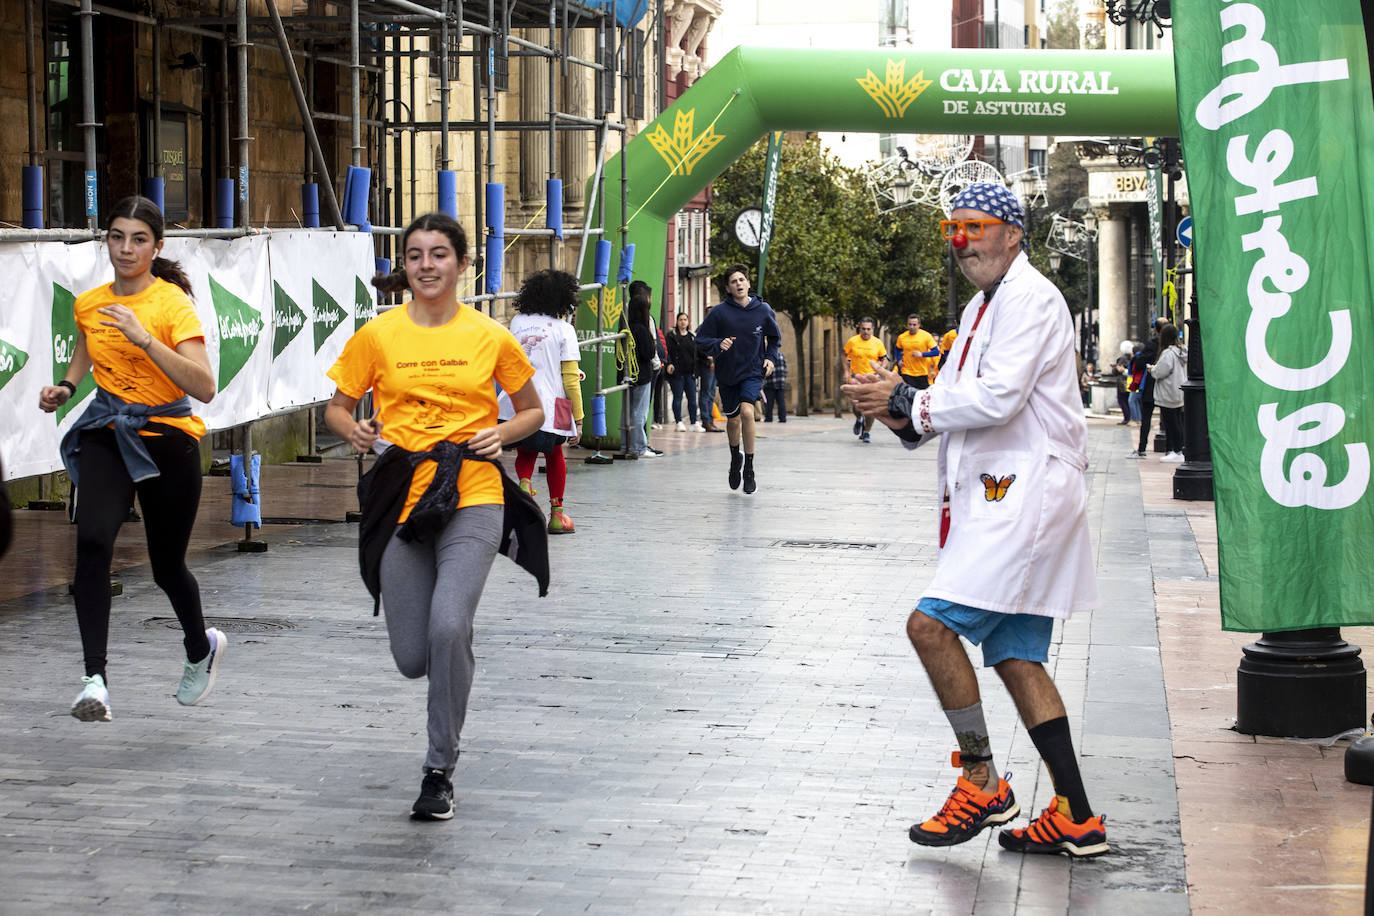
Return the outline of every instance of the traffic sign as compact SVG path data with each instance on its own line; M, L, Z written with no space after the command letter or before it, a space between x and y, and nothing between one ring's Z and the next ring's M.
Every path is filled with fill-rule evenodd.
M1178 224L1176 233L1179 243L1185 248L1190 248L1192 243L1193 229L1193 221L1191 216L1186 216Z

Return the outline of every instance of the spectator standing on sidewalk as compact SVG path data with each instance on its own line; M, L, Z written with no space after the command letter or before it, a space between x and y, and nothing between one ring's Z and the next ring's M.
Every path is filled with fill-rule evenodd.
M698 349L699 368L698 392L699 404L699 418L705 432L725 432L714 421L714 407L717 390L715 371L715 360L711 355L703 353Z
M1186 352L1180 343L1180 333L1174 324L1165 324L1160 330L1160 352L1157 362L1146 367L1155 382L1154 391L1155 404L1160 408L1161 422L1166 438L1166 453L1159 460L1169 463L1180 463L1185 459L1182 453L1184 445L1183 395L1181 386L1186 377L1187 367Z
M874 322L873 318L863 317L858 323L858 333L847 340L843 348L843 357L846 362L847 376L851 383L856 375L866 375L872 373L875 367L886 367L886 349L880 340L874 336ZM852 433L859 437L861 442L871 442L870 432L874 421L872 417L863 416L857 405L851 404L855 419Z
M1154 378L1145 367L1155 362L1159 354L1158 333L1167 320L1157 317L1152 324L1151 335L1142 348L1133 358L1132 373L1139 376L1141 380L1138 386L1139 394L1139 416L1140 424L1137 448L1126 456L1130 458L1142 458L1146 455L1155 403L1154 398Z
M419 796L411 809L415 820L445 820L454 816L452 778L474 673L473 621L480 596L503 535L505 497L502 471L491 461L538 430L544 419L533 369L519 343L504 326L457 300L459 284L469 262L465 231L443 212L421 215L406 228L401 240L402 266L373 283L386 294L410 289L411 300L372 319L354 333L328 374L338 387L324 413L328 428L361 452L370 451L383 431L390 444L367 477L369 498L363 499L363 529L368 530L378 509L391 513L392 502L379 494L399 470L398 513L381 525L380 590L392 655L400 672L408 678L427 677L427 747ZM499 424L494 381L510 394L514 418ZM353 413L358 402L371 389L376 416L357 422Z
M686 431L687 427L683 418L683 401L684 393L692 430L700 431L704 428L698 419L697 390L697 376L699 359L695 337L690 329L689 317L686 312L680 312L676 317L675 327L667 334L667 347L668 357L666 369L668 381L672 392L672 409L677 431Z
M652 362L655 346L650 327L650 303L647 297L641 294L631 298L628 308L628 327L633 342L626 370L630 387L626 390L628 417L628 439L626 445L626 454L638 458L656 458L660 453L649 446L646 430L654 372Z
M759 397L764 379L774 371L781 341L781 333L771 308L759 297L750 295L750 282L746 267L738 264L727 268L722 278L723 301L711 310L696 331L697 346L716 359L715 369L731 456L728 478L730 489L738 489L742 483L746 495L756 491L755 460L755 421L753 406Z
M579 282L566 271L542 270L528 276L523 284L515 303L518 313L511 321L509 328L535 369L534 383L545 416L542 427L515 445L517 478L522 489L534 495L533 476L539 455L544 455L550 507L547 529L550 534L574 534L574 523L563 510L567 475L563 444L576 445L583 416L579 365L580 351L575 331L566 318L574 313L578 304ZM516 415L508 394L504 390L498 397L500 421L507 421Z
M953 760L963 771L950 797L935 816L910 828L910 840L929 847L964 843L989 826L1009 823L1021 810L1008 782L995 768L976 673L959 638L982 645L984 667L993 667L1011 694L1030 737L1050 773L1057 797L1028 827L1000 830L998 843L1012 851L1093 856L1108 852L1104 818L1090 807L1073 747L1065 706L1045 667L1054 620L1094 606L1098 600L1086 512L1086 429L1077 383L1074 329L1062 294L1031 265L1025 253L1024 211L1015 196L1001 184L975 183L955 197L950 218L941 224L962 270L980 291L963 311L959 336L936 385L923 392L902 383L896 374L879 370L845 386L845 392L864 413L881 419L911 448L938 441L938 490L942 497L940 551L934 579L908 620L906 628L960 746Z
M1110 374L1115 382L1118 405L1123 417L1119 425L1128 425L1133 418L1128 389L1128 385L1130 377L1130 363L1133 350L1133 343L1128 340L1123 340L1120 346L1120 354L1111 367Z
M778 415L778 422L783 423L787 422L787 366L785 358L780 346L777 355L777 362L772 373L765 381L766 398L764 408L764 422L772 422L775 405Z
M162 258L164 219L156 202L136 196L120 200L111 211L105 243L116 279L82 294L74 304L77 334L72 357L62 380L39 391L39 409L52 413L70 400L93 369L96 397L62 440L62 461L74 485L79 486L76 509L77 553L73 590L86 674L70 714L82 721L112 721L108 688L107 653L111 603L109 576L115 542L137 495L142 514L154 580L168 597L182 628L186 659L176 697L182 705L196 705L210 694L227 647L227 638L216 628L205 629L198 583L184 562L203 487L198 440L207 432L204 422L192 413L190 397L208 404L216 395L216 382L206 350L203 329L190 298L191 283L177 262Z

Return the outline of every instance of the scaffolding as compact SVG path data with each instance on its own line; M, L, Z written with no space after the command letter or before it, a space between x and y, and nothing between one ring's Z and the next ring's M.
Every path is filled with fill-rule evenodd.
M201 157L204 228L167 228L167 236L231 238L272 231L271 226L251 226L254 143L249 53L254 48L278 54L300 121L305 153L301 173L302 227L371 232L378 266L395 261L402 227L421 213L441 208L457 218L456 136L470 140L475 275L478 286L460 300L493 313L497 302L517 296L501 286L504 252L521 242L520 256L542 247L545 264L578 274L587 258L589 240L615 236L623 248L628 214L621 213L610 234L604 224L607 157L626 148L632 100L642 106L653 78L654 113L636 112L646 122L664 103L665 12L662 0L649 4L651 28L640 43L637 22L618 22L614 0L485 0L292 0L284 15L276 0L206 0L124 9L83 0L20 0L24 5L28 147L24 191L25 226L30 226L30 170L40 171L49 153L40 139L47 114L39 82L48 79L35 16L54 7L73 9L79 28L82 161L87 192L85 228L46 228L41 176L37 227L0 230L0 242L83 241L101 238L96 193L98 136L93 19L101 16L146 27L151 37L151 143L144 185L161 194L165 72L207 65L193 52L167 59L168 36L198 36L202 55L217 54L219 80L212 90L217 140L213 156ZM530 181L521 181L519 207L535 214L525 225L505 225L504 186L497 153L508 135L518 136L517 171L542 163L545 191L535 207ZM312 105L321 63L347 73L347 114ZM596 396L619 390L625 385L605 384L602 343L625 336L618 328L607 333L598 307L594 335L582 345L595 348ZM348 164L329 161L318 124L345 122L349 131ZM519 117L502 117L498 93L510 87L511 59L517 60ZM471 118L456 118L454 88L470 72ZM422 118L430 77L437 77L438 117ZM420 137L438 138L433 165L422 162ZM428 206L417 191L432 178L439 206ZM580 224L563 227L565 187ZM576 262L559 257L565 237L578 240ZM591 83L591 112L559 101L586 95ZM366 190L361 208L352 181L366 170ZM252 454L251 422L238 440L245 457ZM573 174L560 178L560 137ZM608 281L582 285L600 296ZM595 134L594 164L583 139ZM334 182L347 171L343 201ZM311 219L310 194L318 193L316 217ZM313 421L308 424L309 450L315 452ZM542 31L542 42L524 36Z
M276 0L249 0L220 0L216 15L157 15L100 5L88 0L24 0L26 31L28 166L41 168L45 152L40 143L44 106L40 96L41 63L34 15L48 5L73 7L80 25L82 162L87 176L96 176L98 139L92 19L103 16L147 26L152 36L152 137L162 138L164 70L178 65L163 57L166 32L197 36L218 44L222 85L214 88L222 122L214 172L227 175L238 203L232 223L225 219L218 186L214 195L219 226L201 229L171 229L167 234L230 237L252 233L248 188L253 175L249 49L278 52L298 111L306 152L301 185L319 188L321 222L338 230L365 228L376 234L376 256L390 258L401 227L425 209L416 197L426 171L456 175L453 136L470 137L475 266L479 277L486 275L490 238L506 239L502 246L545 239L548 264L558 266L560 241L569 236L581 240L574 272L585 259L587 240L607 234L599 215L605 164L613 144L624 150L633 73L625 64L633 27L618 23L612 7L569 0L464 2L460 0L299 0L283 15ZM559 136L596 134L593 194L581 201L582 225L500 225L505 215L488 213L492 185L502 185L497 154L503 134L520 134L520 158L544 159L546 188L540 209L561 217L562 201L551 196L566 187L576 202L588 174L573 174L566 185L559 175ZM349 167L370 166L366 211L349 211L334 189L343 164L329 162L316 125L328 121L346 121L350 132ZM348 71L348 114L317 110L312 105L316 68L324 62ZM0 241L86 240L99 237L96 209L88 204L85 228L0 229ZM576 78L576 71L592 74L592 113L565 111L558 92ZM520 117L500 117L498 95L511 74L510 59L520 61ZM416 83L426 82L425 67L437 78L440 117L424 120ZM455 87L465 66L470 72L472 118L455 119ZM662 102L663 7L656 3L653 20L658 104ZM433 170L421 164L418 137L438 135ZM514 297L512 293L489 289L463 299L476 304ZM535 93L527 70L542 61L545 74L541 93ZM150 156L148 178L161 179L161 155ZM591 36L592 55L575 53L582 35ZM542 43L520 35L535 29L547 37ZM375 225L361 226L360 212L372 214ZM456 188L440 203L456 206ZM637 55L641 76L646 69L643 53ZM521 205L531 203L522 188Z

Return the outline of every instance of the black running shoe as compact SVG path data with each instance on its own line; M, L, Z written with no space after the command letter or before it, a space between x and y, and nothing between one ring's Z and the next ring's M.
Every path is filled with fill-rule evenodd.
M737 452L732 452L728 480L730 489L735 490L740 488L742 477L741 472L743 464L743 457L741 453Z
M757 488L753 466L751 464L744 466L743 473L743 492L746 494L751 494L755 492Z
M856 418L853 428L853 434L857 436L861 435L864 430L863 429L864 422L862 418Z
M426 769L419 796L413 806L411 817L417 820L445 820L450 819L454 816L453 787L451 782L441 769Z

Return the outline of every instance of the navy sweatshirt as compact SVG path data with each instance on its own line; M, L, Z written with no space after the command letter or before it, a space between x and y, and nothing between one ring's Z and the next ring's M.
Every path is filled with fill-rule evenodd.
M772 307L756 296L751 296L748 303L741 307L730 297L713 308L696 331L696 339L699 351L714 357L717 383L735 385L746 379L764 377L763 362L766 358L777 365L781 334ZM720 350L721 339L736 338L729 350Z

